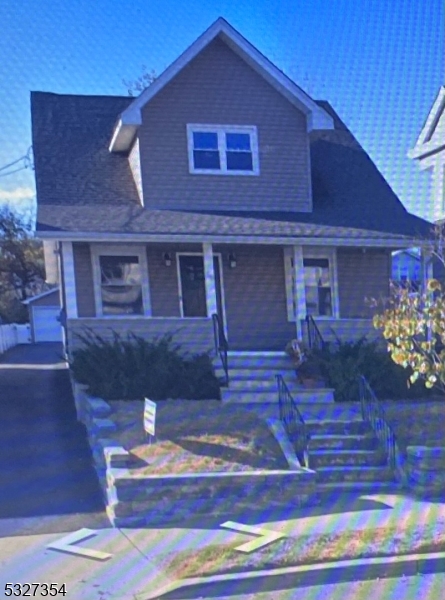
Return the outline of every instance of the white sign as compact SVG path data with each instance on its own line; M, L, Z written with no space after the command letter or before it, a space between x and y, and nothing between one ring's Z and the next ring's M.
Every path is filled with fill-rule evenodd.
M260 537L235 548L235 550L246 553L249 553L277 540L286 537L283 533L274 532L269 530L258 527L245 525L243 524L229 521L220 525L221 527L259 536Z
M156 408L156 403L149 400L149 399L145 398L144 413L144 428L147 434L154 436L155 434Z
M76 547L72 545L78 542L90 538L98 534L97 532L91 529L83 528L66 536L59 540L48 545L47 548L85 557L97 560L104 561L110 559L113 555L88 548Z

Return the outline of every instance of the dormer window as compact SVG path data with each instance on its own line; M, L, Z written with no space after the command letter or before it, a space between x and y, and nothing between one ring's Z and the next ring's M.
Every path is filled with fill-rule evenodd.
M193 174L255 175L259 175L258 143L256 126L249 126L207 125L189 124L187 128L189 163L189 171Z

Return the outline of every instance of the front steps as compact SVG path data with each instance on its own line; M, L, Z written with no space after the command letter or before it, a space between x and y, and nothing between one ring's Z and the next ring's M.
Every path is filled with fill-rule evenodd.
M308 389L298 383L294 366L288 355L283 352L229 352L228 356L229 370L229 388L221 387L221 397L223 402L244 403L250 404L255 403L278 403L277 385L275 375L281 374L292 396L297 403L333 403L333 390L328 388ZM215 363L215 375L220 378L225 377L219 359Z
M340 489L367 491L373 491L387 487L393 487L395 483L395 477L387 463L387 457L380 447L377 439L370 425L364 421L336 420L307 420L306 423L310 436L308 451L309 461L309 468L317 471L317 481L319 490Z

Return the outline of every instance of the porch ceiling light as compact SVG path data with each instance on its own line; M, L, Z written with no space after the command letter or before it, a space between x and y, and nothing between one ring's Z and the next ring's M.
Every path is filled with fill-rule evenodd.
M171 253L167 252L166 251L163 255L164 263L165 261L165 266L170 267L172 263L172 258Z
M236 268L237 264L237 259L235 254L234 253L230 253L228 257L229 267L232 268Z

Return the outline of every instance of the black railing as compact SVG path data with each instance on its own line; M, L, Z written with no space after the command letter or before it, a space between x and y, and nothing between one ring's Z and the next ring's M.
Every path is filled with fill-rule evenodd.
M362 416L363 420L369 422L377 437L381 446L384 450L386 454L390 468L394 471L396 466L396 439L393 431L387 422L384 410L375 394L364 376L359 376L360 399Z
M308 446L309 436L305 422L282 376L278 373L275 377L277 382L279 406L279 415L288 436L295 449L299 461L301 465L307 467L309 466L308 455Z
M219 354L224 371L225 377L224 385L228 388L229 382L228 350L228 343L226 338L223 323L218 314L213 314L212 316L214 332L215 348L217 354Z
M324 350L326 344L312 315L307 315L305 319L307 328L308 344L310 349L320 350Z

